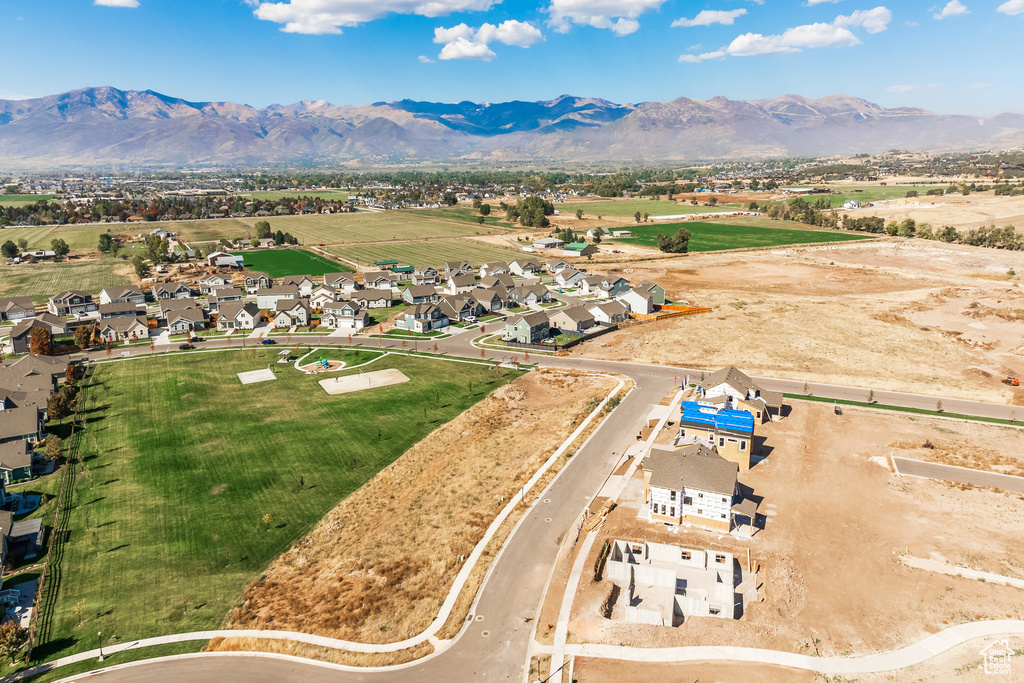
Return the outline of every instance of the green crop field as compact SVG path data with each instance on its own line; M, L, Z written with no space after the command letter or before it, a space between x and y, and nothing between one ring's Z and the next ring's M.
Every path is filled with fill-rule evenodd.
M341 201L346 201L349 196L348 190L340 190L324 189L326 190L268 191L258 191L246 193L240 193L240 196L250 197L255 199L274 200L285 198L297 198L304 197L329 199Z
M36 303L44 302L51 296L67 290L83 290L97 295L102 288L131 285L131 281L127 274L120 274L114 271L121 270L127 273L132 269L121 262L107 261L106 262L74 264L68 263L52 263L24 264L10 267L0 266L0 297L17 296L31 296Z
M282 249L245 252L238 252L233 255L242 256L246 267L252 270L265 272L273 278L289 275L306 275L317 276L332 272L353 272L352 268L308 251L300 249Z
M578 209L584 210L584 218L595 219L599 216L624 217L632 217L638 211L642 214L647 213L653 216L711 212L720 210L724 211L734 207L727 207L721 204L715 207L695 206L666 201L650 200L609 200L602 202L588 202L556 204L555 208L563 215L573 216Z
M813 202L821 197L829 197L832 209L841 207L846 200L856 200L864 203L896 198L905 198L908 191L917 191L920 197L925 196L928 191L934 189L945 189L948 184L909 185L861 186L832 186L832 190L838 190L841 194L821 195L809 195L804 199L809 202ZM793 200L788 198L787 202Z
M53 200L54 195L50 194L0 194L0 205L16 205L32 203L42 200L49 201Z
M361 265L372 264L375 260L396 259L403 265L428 265L436 267L443 265L446 261L464 260L476 266L489 261L506 261L532 256L510 246L506 247L468 239L436 239L419 241L328 247L327 251L340 257L354 261Z
M277 358L278 348L176 354L96 365L85 382L84 416L89 422L78 443L80 457L60 558L56 599L44 603L37 656L49 659L96 647L96 632L128 640L219 627L245 587L338 503L426 435L519 374L482 365L391 355L367 365L366 370L398 369L411 379L408 383L330 397L317 384L318 377L300 373L290 365L272 365L277 380L242 386L235 373L266 368ZM332 349L329 357L358 366L377 354ZM55 494L59 474L22 485L22 490ZM31 515L52 521L54 500ZM81 600L84 610L80 628L73 609ZM360 371L354 366L341 375Z
M648 224L632 227L633 238L612 238L609 242L621 242L657 248L657 234L673 234L680 228L685 228L691 232L689 247L690 252L716 251L730 249L848 240L871 239L871 236L851 232L765 227L758 225L695 221L691 222L652 225Z

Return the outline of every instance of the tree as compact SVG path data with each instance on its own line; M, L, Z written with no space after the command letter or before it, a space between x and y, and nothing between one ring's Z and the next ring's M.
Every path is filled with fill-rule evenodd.
M49 395L47 402L47 417L51 420L61 420L70 414L71 405L70 404L70 396L65 392L58 391Z
M52 355L53 349L52 336L49 329L38 327L33 327L30 332L30 353L34 354L47 356Z
M711 196L708 200L708 206L715 206L717 203L717 197L713 196Z
M271 237L271 227L268 221L263 220L255 222L256 237L259 239L263 239Z
M259 246L259 239L255 237L253 237L250 241L250 245L251 247L255 247Z
M642 217L640 212L636 211L634 215L634 220L635 218L636 223L640 223Z
M89 346L93 335L93 330L91 325L82 325L74 329L74 339L75 343L80 349L84 349Z
M63 444L62 440L58 435L50 434L46 437L45 444L45 457L47 460L54 461L60 457L63 451Z
M279 229L274 235L275 246L280 246L286 242L284 233Z
M575 215L578 220L583 218L584 213L582 209L577 209L575 213Z
M160 235L150 235L147 239L146 243L147 255L152 262L157 263L162 261L166 255L169 242L165 239L161 239Z
M0 248L0 253L7 259L13 258L20 253L17 246L13 241L7 239Z
M70 248L64 239L56 238L51 241L51 247L55 255L55 260L60 261L64 259L70 252Z
M99 236L98 249L100 252L107 253L112 251L114 247L114 243L113 239L109 233L104 232Z
M486 216L490 215L491 211L491 204L480 204L479 211L482 216Z
M18 623L13 620L7 620L0 627L0 658L14 660L20 651L24 648L27 643L27 630L21 627Z
M485 223L485 219L483 215L477 217L477 223L482 225Z
M266 530L269 530L272 521L272 517L270 513L265 513L262 517L262 522Z
M83 625L83 621L86 607L86 603L84 599L82 599L75 604L73 608L73 612L77 620L77 627L81 627Z
M140 255L133 256L132 263L137 277L142 278L146 277L149 273L149 267L146 263L144 258Z
M659 234L657 238L659 250L668 253L687 253L691 234L686 228L680 228L674 235L670 236Z

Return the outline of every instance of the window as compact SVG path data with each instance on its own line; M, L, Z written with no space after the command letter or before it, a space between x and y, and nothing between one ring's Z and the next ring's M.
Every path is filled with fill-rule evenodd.
M740 451L745 451L746 449L747 441L743 440L738 443L740 443L739 448Z
M670 515L671 517L675 517L676 515L676 510L675 506L671 506L670 509Z
M761 411L757 411L756 413L756 417L757 419L761 419L762 417L762 413Z
M680 435L681 437L685 437L686 435L686 430L684 427L682 430L681 428Z
M703 493L701 492L698 493L698 498L703 498Z
M681 554L681 558L683 561L687 561L691 559L691 555L690 553L686 551L682 551Z
M676 490L675 492L674 490L670 492L670 499L671 501L675 501L676 499Z
M688 496L684 496L683 501L684 505L691 506L693 503L692 497Z
M697 512L697 514L703 514L703 513L702 509L698 509Z
M723 503L727 503L728 501L729 500L725 497L723 497L722 500Z
M715 606L711 606L710 608L709 606L709 614L713 616L717 616L720 615L721 611L719 607Z
M725 439L724 437L720 437L719 440L719 445L720 447L724 447L725 445Z
M663 504L661 506L661 514L664 515L665 515L666 511L666 506L667 505Z
M723 563L727 560L726 559L725 555L721 554L716 554L715 558L717 563Z
M721 519L726 519L726 514L724 513L721 514Z

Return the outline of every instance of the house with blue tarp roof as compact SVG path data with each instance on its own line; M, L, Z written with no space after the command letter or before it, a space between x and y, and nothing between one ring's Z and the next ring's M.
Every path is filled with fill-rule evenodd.
M736 463L743 470L749 469L754 433L754 416L745 411L724 408L708 401L684 401L680 405L679 434L677 440L677 446L697 442L706 444L727 460Z

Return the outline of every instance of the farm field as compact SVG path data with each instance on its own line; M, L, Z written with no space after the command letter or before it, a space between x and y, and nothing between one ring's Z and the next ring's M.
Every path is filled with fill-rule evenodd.
M812 202L821 197L829 196L832 208L841 208L846 200L855 200L863 202L870 202L898 198L905 198L908 191L917 191L920 196L924 197L929 189L945 189L949 184L935 184L930 185L854 186L832 186L832 189L840 192L840 194L824 195L810 195L805 198L808 202ZM793 199L786 199L787 203Z
M51 194L2 194L0 197L0 206L5 205L16 205L34 203L41 200L50 201L55 197Z
M421 209L409 210L405 212L427 217L445 219L472 224L473 226L492 228L498 227L505 228L516 228L516 225L505 220L505 215L496 202L483 202L491 203L492 211L490 215L484 217L485 222L481 225L478 221L480 214L478 210L474 209L469 205L460 205L438 209Z
M694 206L687 204L678 204L674 202L653 200L611 200L602 202L587 202L555 204L555 208L559 211L559 217L568 216L573 216L578 209L583 209L585 219L595 219L599 216L632 217L638 210L641 214L648 213L653 216L660 215L671 215L687 213L700 213L719 210L729 210L726 206L722 205L714 207Z
M218 627L245 587L295 540L307 534L329 510L429 433L518 375L478 365L392 355L374 362L375 370L398 369L411 379L408 383L329 398L316 383L318 377L297 372L291 365L273 365L277 380L242 386L235 373L267 367L279 350L247 350L184 354L95 366L89 379L85 413L90 422L79 443L84 463L79 466L61 567L62 578L52 614L41 634L39 655L47 659L94 647L97 630L126 639ZM331 357L359 364L369 356L365 352L332 350ZM29 491L55 486L52 476L28 485ZM78 629L73 607L84 600L83 626ZM51 514L52 500L38 514Z
M609 238L608 242L620 242L657 248L657 234L673 234L680 228L685 228L691 232L689 251L700 252L752 247L776 246L820 242L871 239L866 235L847 232L765 227L750 225L695 221L691 222L635 226L631 228L634 238Z
M349 195L348 190L340 190L326 189L324 190L273 191L257 191L246 193L245 192L239 193L239 196L251 197L255 199L274 200L285 198L296 198L305 197L330 199L344 201L348 199Z
M252 270L265 272L273 278L289 275L297 275L304 274L314 276L319 276L331 272L353 272L352 268L308 251L299 249L272 250L237 252L232 255L242 256L246 267Z
M530 255L509 246L505 247L470 239L437 239L413 242L404 242L328 247L325 250L340 257L354 261L362 265L371 264L376 260L387 259L397 259L401 264L417 266L421 265L440 266L447 261L464 260L476 266L489 261L507 261Z
M10 267L0 266L0 297L17 296L31 296L36 303L45 302L49 296L68 290L82 290L97 294L102 288L131 285L129 275L132 266L121 262L108 261L97 263L58 263L24 264Z

